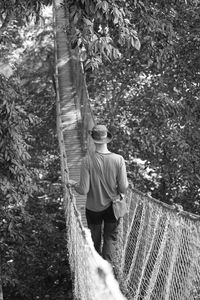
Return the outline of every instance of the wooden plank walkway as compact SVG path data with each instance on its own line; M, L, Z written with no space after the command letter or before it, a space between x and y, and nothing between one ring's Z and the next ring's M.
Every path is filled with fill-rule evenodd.
M80 172L80 166L81 160L84 154L82 149L81 138L80 126L81 120L81 116L79 108L77 104L77 96L73 81L73 75L72 60L66 33L64 29L66 26L66 20L63 7L62 6L62 0L56 0L55 3L55 10L56 10L54 23L55 23L56 44L57 76L59 98L60 104L60 121L61 128L63 135L68 166L70 179L78 181ZM75 193L77 207L81 214L83 224L86 226L85 211L85 205L86 197L79 195Z

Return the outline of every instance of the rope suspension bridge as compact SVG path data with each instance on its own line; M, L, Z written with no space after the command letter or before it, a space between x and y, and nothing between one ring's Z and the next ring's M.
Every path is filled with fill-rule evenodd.
M89 104L86 86L81 66L75 54L70 49L67 35L64 29L67 28L68 16L65 5L59 0L54 0L54 19L57 101L57 122L61 159L61 165L67 233L67 238L70 262L73 278L75 299L88 300L121 300L126 299L143 300L200 300L200 217L184 212L178 212L176 208L163 203L133 189L129 190L126 196L126 200L129 207L129 214L121 222L119 240L114 262L117 267L117 276L114 277L111 265L101 258L94 248L89 229L87 228L84 213L85 197L78 195L74 195L66 187L69 177L77 181L79 177L80 162L86 150L93 147L92 143L87 136L88 130L92 128L94 122Z

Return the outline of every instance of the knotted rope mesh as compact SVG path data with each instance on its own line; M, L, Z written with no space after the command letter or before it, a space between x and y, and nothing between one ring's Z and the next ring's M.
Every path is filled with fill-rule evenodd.
M165 300L169 299L173 300L180 299L190 300L195 299L200 299L200 225L199 218L185 213L178 213L175 208L163 204L133 189L127 196L130 206L130 211L128 221L128 229L124 238L124 245L122 257L122 277L126 295L128 299L161 299Z
M200 219L187 213L179 212L174 208L164 204L136 190L129 190L126 197L129 208L129 213L121 222L119 229L119 236L114 261L115 279L110 265L99 256L94 249L89 230L83 226L81 212L77 209L75 196L66 187L69 176L68 162L72 164L78 147L83 149L76 153L84 153L86 146L87 132L93 122L83 73L80 64L77 59L71 59L68 39L61 26L65 27L67 13L61 0L55 0L54 7L55 41L57 62L57 98L58 132L61 156L61 164L67 231L67 242L70 262L73 278L75 299L88 300L105 300L123 299L146 300L200 300ZM69 151L71 146L70 138L76 135L76 141L80 141L80 145L73 145L73 153ZM65 55L65 59L61 66L58 61Z

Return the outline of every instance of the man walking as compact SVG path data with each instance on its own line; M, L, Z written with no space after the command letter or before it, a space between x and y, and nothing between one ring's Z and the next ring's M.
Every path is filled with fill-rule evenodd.
M86 206L86 216L88 227L91 231L91 234L95 249L105 259L112 262L112 256L114 255L117 238L119 222L114 216L112 201L117 198L120 193L125 193L128 187L128 183L125 162L122 156L111 152L108 150L107 145L112 139L112 134L107 129L105 125L95 125L90 133L95 145L95 152L91 154L87 154L83 159L81 164L80 177L79 183L69 179L69 186L73 187L80 194L87 195ZM102 184L102 177L105 184Z

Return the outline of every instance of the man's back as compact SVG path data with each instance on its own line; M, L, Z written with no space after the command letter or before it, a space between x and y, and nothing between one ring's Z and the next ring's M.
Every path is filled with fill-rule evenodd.
M128 183L126 169L124 160L122 156L111 152L107 149L107 144L112 141L112 134L108 130L105 125L95 125L89 133L95 144L95 152L87 155L82 161L80 173L80 178L79 182L71 181L70 180L69 185L75 188L76 192L87 195L86 208L86 216L88 227L91 231L91 235L96 251L106 259L112 263L113 257L116 251L116 246L118 234L119 219L114 214L112 202L119 193L124 193L128 187Z
M89 154L87 157L86 155L85 162L90 174L90 187L87 196L87 200L86 207L91 210L96 211L100 211L106 208L110 205L111 201L111 197L114 198L120 193L124 193L128 186L128 182L126 173L126 169L124 160L122 156L114 153L109 152L107 153L103 153L95 152L92 156L92 160ZM103 185L100 179L96 167L106 183L107 189L110 193L108 194Z

